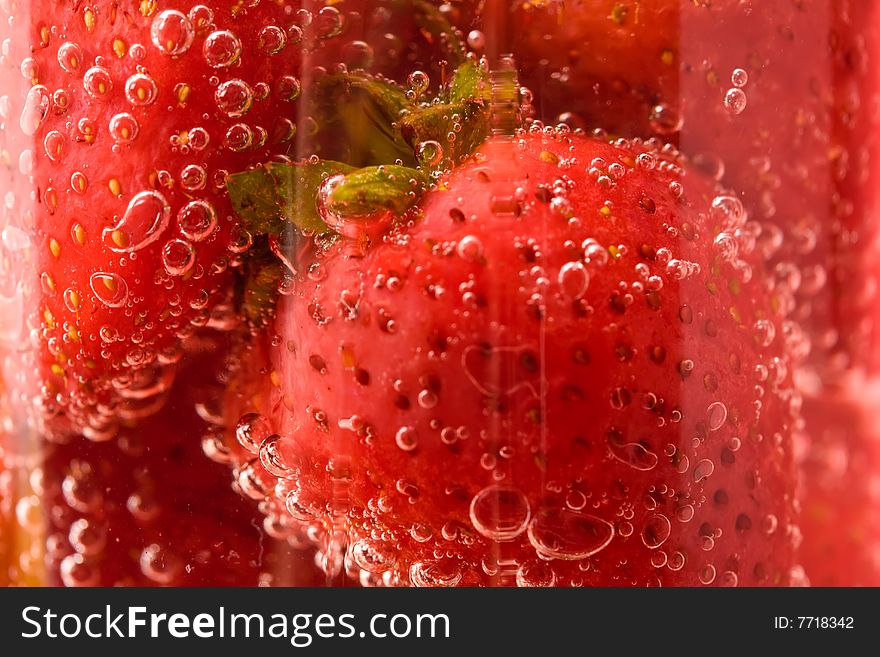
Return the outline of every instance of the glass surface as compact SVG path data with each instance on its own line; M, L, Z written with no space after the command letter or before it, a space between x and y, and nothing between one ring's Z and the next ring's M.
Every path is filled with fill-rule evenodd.
M880 20L874 3L851 0L568 0L110 1L0 0L0 583L11 585L715 586L880 585L877 284L880 135Z

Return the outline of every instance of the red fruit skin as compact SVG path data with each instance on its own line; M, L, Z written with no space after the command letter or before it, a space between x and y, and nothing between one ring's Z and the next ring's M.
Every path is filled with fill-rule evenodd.
M880 494L877 484L880 467L880 446L875 417L880 399L875 383L854 388L843 387L824 391L822 399L804 398L805 431L799 438L798 450L801 479L801 528L803 536L799 557L813 586L880 586Z
M217 363L222 362L225 337L199 335L162 411L134 426L121 429L118 439L99 444L77 436L65 444L47 444L44 451L42 504L46 521L46 583L53 585L78 586L201 586L314 585L322 581L314 566L311 551L265 534L263 514L230 487L227 467L209 460L201 450L198 438L223 430L209 411L222 391L215 378Z
M762 248L779 283L790 287L787 303L791 316L802 324L812 345L811 367L826 381L865 356L877 279L876 267L865 267L863 257L876 234L870 211L876 204L876 145L879 119L873 109L878 94L876 6L862 2L761 3L726 0L693 3L583 0L574 2L523 5L513 13L510 49L518 56L523 82L534 91L537 116L550 122L565 112L564 120L629 136L659 136L673 143L739 194L753 218L763 223ZM745 110L731 114L723 103L736 68L747 72ZM666 108L658 117L654 106Z
M880 361L880 316L877 312L880 238L874 218L880 202L880 115L876 110L880 88L880 26L876 2L804 2L610 2L592 1L521 6L515 15L512 50L518 54L525 83L535 91L537 115L548 120L563 112L575 113L562 118L630 135L661 135L695 158L708 153L710 166L723 162L723 183L738 191L751 215L763 224L762 247L776 281L790 292L781 296L790 315L804 330L792 348L805 356L808 338L811 347L798 376L805 394L808 442L815 454L850 452L849 461L865 465L880 432L876 422L848 420L844 430L831 419L840 417L841 397L860 396L847 379L876 376ZM808 516L804 523L803 565L811 581L855 585L878 581L875 552L880 544L868 529L860 541L839 540L824 522ZM848 478L851 494L844 495L821 474L822 465L808 462L802 475L805 507L820 508L823 518L851 518L851 526L872 527L877 523L876 504L853 504L853 500L871 500L872 475ZM747 71L746 108L740 115L729 116L722 103L735 67ZM651 122L652 107L659 104L670 110L670 121ZM627 9L616 22L614 7ZM830 574L831 564L840 564L836 577ZM681 130L666 130L681 120Z
M718 190L674 154L639 144L619 145L556 133L526 136L518 143L491 142L423 199L410 224L362 257L339 251L324 257L282 302L268 350L271 366L228 405L264 414L242 418L238 433L268 419L272 435L250 449L278 480L273 493L322 543L330 564L348 544L347 565L366 583L494 585L784 585L800 579L794 564L794 479L790 439L799 408L772 290L757 267L749 281L711 245L726 222L708 212ZM510 486L508 541L489 539L499 519L491 504L470 511L475 495L493 485ZM680 279L672 274L677 260L697 263L701 271ZM740 258L751 263L747 226L741 231ZM641 151L652 151L654 171L635 164ZM589 238L602 245L587 262L583 242ZM535 546L560 558L538 560ZM550 527L562 517L569 525Z
M249 242L236 228L225 188L224 175L309 146L308 135L295 136L297 124L308 119L297 113L315 78L340 63L393 74L409 63L421 41L396 25L401 17L371 3L348 1L327 6L318 2L206 3L175 1L135 4L54 0L39 4L24 26L32 44L32 81L51 97L49 112L34 132L31 145L36 261L29 270L28 326L38 343L39 390L46 415L64 414L60 425L100 438L114 433L118 419L129 420L155 412L157 396L169 383L182 345L200 325L229 323L227 308L237 256ZM156 194L134 224L120 224L134 198L141 194ZM168 11L172 19L192 27L191 45L184 29L154 32ZM167 227L155 230L155 241L144 240L151 222L167 210ZM194 228L192 216L199 209L216 218ZM276 28L285 30L285 46L272 55L266 49L281 45ZM144 246L130 253L119 250L143 242ZM151 83L134 75L149 75L155 85L155 100ZM62 104L52 94L66 94ZM358 44L372 43L372 52Z

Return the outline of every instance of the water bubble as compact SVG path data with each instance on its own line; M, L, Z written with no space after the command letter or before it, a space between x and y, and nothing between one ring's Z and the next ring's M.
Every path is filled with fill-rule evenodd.
M188 131L188 143L191 148L196 151L204 150L208 145L210 141L210 136L207 130L202 127L195 127Z
M69 532L68 539L72 547L79 553L86 556L92 556L101 552L106 544L107 534L105 529L94 522L84 518L80 518L72 523Z
M648 471L653 469L658 463L658 456L640 443L630 442L631 443L619 444L609 443L609 448L612 456L617 460L639 471Z
M206 29L213 23L214 17L214 11L205 5L195 5L188 13L188 17L196 31L200 31Z
M496 485L485 488L475 495L471 502L469 513L472 524L479 533L487 538L497 541L506 541L514 539L525 531L530 519L530 508L526 496L519 490L511 486Z
M141 571L149 579L159 584L167 585L172 583L181 573L183 569L183 562L168 550L156 544L151 544L143 550L139 560Z
M683 118L675 107L667 104L657 104L651 110L649 120L652 128L657 134L668 135L679 132L683 126Z
M215 100L219 109L230 117L235 118L242 116L248 112L253 102L253 91L247 83L239 79L233 79L220 84L215 92Z
M754 329L756 342L763 347L768 347L774 341L776 334L776 330L775 326L771 320L764 319L760 319L755 322Z
M727 420L728 410L725 404L719 400L710 404L707 409L707 417L708 427L710 431L716 431L722 427Z
M723 587L738 587L738 577L736 573L732 571L726 571L721 574L719 581L719 585Z
M713 200L710 209L710 217L723 228L738 228L743 226L747 218L743 204L738 197L730 195L718 195Z
M711 584L715 579L716 575L716 571L715 567L711 564L707 564L702 568L701 568L698 575L699 579L702 584L707 585Z
M605 548L611 541L614 535L614 528L612 524L596 516L566 509L546 509L537 513L528 526L528 539L539 555L548 558L554 558L566 560L580 560L595 554Z
M53 162L58 162L61 158L65 140L64 136L58 130L52 130L46 134L44 141L44 151L47 157Z
M113 227L105 228L102 234L105 245L113 251L126 253L136 251L145 247L158 239L167 227L170 221L170 207L163 195L157 191L144 191L137 194L131 199L121 220Z
M83 60L83 56L81 48L77 44L70 42L65 42L59 48L57 55L58 61L63 70L69 73L73 73L78 70Z
M451 560L442 561L419 561L412 564L409 571L410 579L415 587L452 587L457 585L463 576L457 563Z
M290 102L297 99L301 92L301 83L299 79L293 76L282 76L277 83L277 92L281 100Z
M583 264L578 261L572 261L567 263L561 267L558 276L558 281L562 294L567 298L573 300L579 299L585 294L589 284L589 274Z
M135 117L128 113L120 113L113 116L109 124L109 133L117 143L129 143L136 138L139 130L139 125Z
M254 140L253 130L247 125L243 123L236 123L229 127L225 133L223 142L225 147L234 152L241 152L251 147Z
M746 106L747 102L747 98L745 92L739 88L735 87L729 89L725 95L723 103L724 107L729 114L734 115L738 115L742 113Z
M172 239L165 243L162 252L162 258L165 269L171 276L182 276L188 273L193 267L195 260L195 252L192 244L185 240L179 239Z
M275 25L270 25L263 28L259 34L258 47L264 54L273 55L283 50L287 43L287 36L285 32L282 28Z
M83 84L88 94L92 97L97 99L102 98L111 91L113 85L111 75L105 68L98 66L93 66L87 70L83 78Z
M289 477L295 473L294 469L289 466L285 461L281 451L281 445L282 437L276 433L267 437L262 443L259 449L259 455L260 461L267 472L276 477L284 478Z
M124 306L128 298L129 293L126 281L118 273L96 272L91 275L90 280L90 287L97 298L107 307L115 308Z
M272 433L270 421L264 416L256 413L249 413L240 418L235 431L238 442L247 450L252 453L257 454L262 443Z
M432 140L427 140L418 144L417 156L420 163L424 166L432 167L438 165L442 160L444 155L442 146L439 142Z
M27 136L31 136L35 134L47 116L50 107L51 101L50 95L46 87L42 85L34 85L27 93L20 118L20 127L23 133Z
M429 87L430 81L428 74L420 70L416 70L409 74L407 78L407 84L414 94L417 97L424 93Z
M402 426L397 432L395 436L395 442L399 448L405 451L413 451L418 445L418 434L415 428L408 426Z
M76 553L65 557L61 562L59 569L59 573L65 587L89 587L97 585L99 581L99 570L94 565L87 561L82 554Z
M242 50L241 42L235 34L227 30L214 31L206 37L203 47L203 55L208 65L214 68L225 68L233 65L239 61Z
M482 242L478 237L470 235L465 235L459 242L456 248L456 254L467 262L475 263L480 261L483 255L483 246Z
M668 538L671 532L671 524L668 518L661 514L653 514L646 519L641 534L642 542L650 549L655 549L661 546Z
M467 36L467 44L469 48L476 51L480 51L485 48L486 40L485 34L479 30L471 30Z
M748 74L744 69L740 68L735 68L731 75L731 82L734 86L739 88L743 87L747 84L748 80Z
M150 105L155 101L158 94L158 88L154 79L148 75L143 73L136 73L128 78L125 84L125 94L126 98L130 104L137 107Z
M180 178L180 184L183 189L190 192L204 189L207 183L208 174L204 167L196 164L189 164L181 171Z
M360 539L352 545L351 550L352 557L355 562L361 569L373 573L381 573L390 570L395 564L397 560L397 554L393 547L385 543L366 539Z
M516 584L520 587L552 587L556 582L556 578L551 565L545 561L541 560L530 561L520 564L516 573Z
M703 459L694 466L693 475L695 482L699 482L704 480L711 476L714 471L714 464L711 460Z
M211 204L202 200L194 200L183 206L179 211L177 217L178 225L182 234L191 241L198 242L208 238L216 230L218 223L216 212Z
M179 11L173 10L164 10L155 17L151 26L151 39L155 47L159 49L163 54L170 56L178 56L186 52L191 46L194 36L194 29L192 23L188 17Z

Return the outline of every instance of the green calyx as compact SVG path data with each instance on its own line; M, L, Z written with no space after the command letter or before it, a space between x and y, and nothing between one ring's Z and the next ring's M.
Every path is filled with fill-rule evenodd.
M494 101L488 68L468 53L459 35L433 3L426 0L391 0L400 4L400 11L409 10L423 37L442 53L440 89L431 90L427 73L413 72L404 85L362 71L318 72L299 101L308 112L298 118L300 148L305 143L312 156L300 162L270 162L227 177L228 196L244 230L251 234L254 243L241 265L240 303L251 326L263 326L272 315L279 289L299 265L296 261L297 241L320 237L320 242L357 239L359 249L367 248L379 231L396 222L405 221L424 194L444 172L465 161L491 133L490 108ZM453 72L446 77L447 65Z

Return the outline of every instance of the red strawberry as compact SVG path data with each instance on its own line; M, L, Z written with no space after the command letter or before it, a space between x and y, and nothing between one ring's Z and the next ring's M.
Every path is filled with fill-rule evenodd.
M289 531L278 541L279 532L259 518L253 505L230 489L226 467L210 462L201 451L197 437L204 436L206 441L222 430L217 415L210 410L223 391L214 377L224 338L199 336L195 352L186 353L189 364L181 372L165 409L132 428L122 428L118 440L98 444L77 436L65 444L48 444L42 479L42 501L48 527L45 539L48 583L69 586L98 585L134 585L235 586L264 584L307 585L320 583L309 552L285 541L294 537Z
M710 2L583 0L574 2L521 4L514 14L511 47L517 54L525 82L535 94L535 111L546 120L560 119L630 135L661 135L707 167L740 194L751 217L762 222L761 244L781 291L785 309L804 331L792 335L802 356L812 346L799 378L806 393L807 439L811 454L848 454L850 462L864 465L880 431L876 422L852 421L844 433L836 421L849 402L839 402L846 379L880 370L880 317L878 307L880 236L874 217L880 202L880 115L876 111L880 89L880 25L877 3L851 1L762 3L719 0ZM803 564L812 582L830 582L829 562L848 565L834 581L853 585L877 580L876 540L831 540L822 522L808 515L804 528ZM846 477L852 493L844 496L819 473L822 456L807 461L804 482L805 506L824 509L826 518L850 517L850 525L870 527L877 523L875 504L854 505L853 501L871 498L872 476ZM740 114L731 100L747 101Z
M857 384L822 391L822 398L804 397L805 430L798 446L801 477L801 529L803 538L799 557L812 586L880 586L880 485L880 437L875 416L879 401L877 384Z
M639 141L608 143L557 130L486 142L468 162L444 177L382 242L363 252L339 243L300 268L290 295L282 298L267 349L271 368L231 405L258 413L242 417L237 437L263 464L262 493L271 494L265 474L278 478L273 494L322 542L326 567L338 565L344 547L350 571L365 571L363 580L417 584L621 585L786 584L795 581L793 491L790 438L798 407L773 290L754 260L755 231L736 198L722 193L672 149ZM325 216L345 225L338 188L332 183L323 198ZM246 364L259 361L259 351L242 356Z
M21 69L31 81L22 113L22 129L33 141L19 165L32 175L35 262L30 265L29 327L39 339L39 386L47 412L63 414L65 423L99 440L113 434L119 419L132 419L154 412L158 394L168 386L182 345L199 326L230 321L224 306L231 292L231 271L250 238L236 229L225 191L225 176L310 141L314 120L296 113L300 93L311 94L312 79L337 66L370 67L387 72L405 71L426 42L402 0L376 4L353 0L338 3L262 1L245 3L139 2L51 0L36 6L25 29L33 47L30 58L17 49Z

